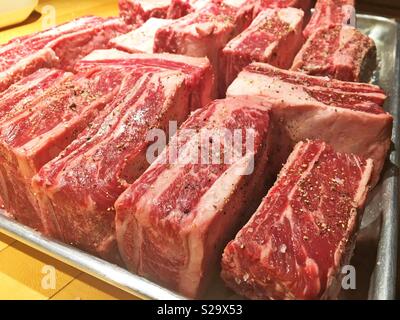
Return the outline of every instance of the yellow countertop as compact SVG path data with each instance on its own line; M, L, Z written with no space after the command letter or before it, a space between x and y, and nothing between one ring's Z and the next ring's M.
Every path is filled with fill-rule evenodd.
M123 299L137 299L137 298L50 257L31 248L0 233L0 299ZM50 23L60 24L80 16L87 15L112 16L118 15L118 1L96 0L74 1L60 0L46 1L40 1L35 11L25 22L13 27L0 29L0 43L4 43L15 37L42 30Z
M60 299L69 299L74 300L79 299L88 300L99 299L103 300L118 299L137 299L137 298L97 279L27 246L5 235L0 233L0 300L21 299L35 300Z
M55 0L41 0L35 10L27 20L15 26L0 29L0 43L4 43L15 37L28 34L48 28L49 24L60 24L84 15L96 15L105 17L118 15L118 0L85 0L81 1Z

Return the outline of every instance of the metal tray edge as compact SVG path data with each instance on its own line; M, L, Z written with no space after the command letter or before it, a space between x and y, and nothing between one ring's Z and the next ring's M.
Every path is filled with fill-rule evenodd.
M392 300L396 298L396 292L398 236L399 221L398 217L399 209L399 172L400 152L399 113L398 109L400 106L400 90L398 85L400 82L400 24L394 20L383 18L396 24L397 33L396 34L396 51L395 74L394 85L391 93L389 110L394 119L392 137L393 148L390 155L390 162L392 164L385 174L383 184L383 188L390 191L391 201L385 201L383 204L383 209L381 233L377 253L377 260L375 270L371 280L371 284L369 294L369 299L374 300Z
M357 17L360 18L369 19L373 19L379 21L393 24L397 26L399 25L399 24L396 19L387 17L374 15L370 14L358 14L357 12Z
M48 238L33 230L3 215L4 210L0 210L0 231L9 236L33 248L91 275L140 298L147 299L172 300L186 300L186 298L152 282L142 277L136 275L123 268L91 255L73 247Z

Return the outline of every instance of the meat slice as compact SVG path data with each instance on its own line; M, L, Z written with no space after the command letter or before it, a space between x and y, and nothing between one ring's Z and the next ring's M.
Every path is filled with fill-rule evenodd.
M168 19L151 18L138 28L126 34L121 35L111 40L109 44L113 47L118 49L132 53L153 53L155 35L158 29L162 27L166 26L174 20Z
M105 19L97 17L84 17L42 32L31 35L15 38L8 43L0 47L0 92L4 90L13 83L41 68L55 66L70 71L77 60L95 49L99 49L104 48L110 39L123 32L127 32L128 28L119 18Z
M326 27L339 24L355 26L355 0L317 0L314 11L310 21L304 30L304 34L307 39L313 33L319 28Z
M183 72L186 76L186 85L190 88L190 107L192 111L208 104L216 95L214 76L211 65L207 58L199 58L170 54L130 54L120 51L112 50L98 50L94 52L78 62L75 69L79 71L87 71L92 69L103 68L108 69L112 68L121 69L121 72L131 68L135 70L141 68L144 72L152 69L174 70Z
M116 262L120 259L115 238L114 215L114 204L120 194L143 173L148 166L147 149L152 142L151 138L152 130L158 129L168 133L168 121L176 121L178 125L189 115L188 101L189 91L185 84L185 76L182 72L166 70L144 73L140 70L136 71L126 70L130 74L125 77L119 90L113 100L87 129L55 159L44 166L33 180L33 185L38 195L42 216L49 220L50 232L52 236L104 258Z
M0 92L8 88L12 84L26 76L32 73L41 68L45 68L50 67L57 64L58 60L53 50L46 48L38 51L25 57L21 57L20 61L11 62L7 61L7 66L0 66L4 68L0 72ZM2 50L4 48L0 48L0 55ZM5 60L2 56L0 60ZM6 60L12 60L11 58Z
M222 260L222 277L228 286L240 294L252 299L312 299L334 297L340 288L341 267L349 263L353 244L360 220L368 191L373 164L372 159L364 159L351 154L338 153L330 146L323 142L309 141L297 144L284 167L276 183L269 191L256 212L250 220L225 249Z
M195 297L201 295L214 272L225 244L234 234L242 221L252 211L251 207L259 200L266 178L269 138L269 105L254 98L232 98L224 100L216 100L207 107L194 112L187 121L183 124L166 149L140 178L120 196L115 205L117 214L116 219L117 240L122 257L130 270L160 283L189 297Z
M345 81L368 82L377 66L376 55L376 47L373 40L353 27L342 25L331 25L331 26L317 29L309 38L293 62L292 70L299 71L312 75L325 76Z
M94 17L84 17L48 30L30 35L15 38L0 47L1 60L0 61L0 72L8 69L11 65L15 64L20 60L30 55L36 51L44 48L47 44L61 36L67 35L82 30L87 26L93 26L101 21L100 18Z
M120 77L120 72L100 72L93 72L89 75L76 75L61 72L50 87L43 91L40 87L32 88L27 87L26 90L32 91L15 104L0 121L0 178L2 187L0 191L6 209L20 222L45 233L47 229L43 219L37 210L35 195L31 189L31 179L43 165L56 156L60 152L84 130L113 96L113 91L117 84L117 78ZM43 71L39 71L38 76L43 78ZM50 78L54 71L47 70ZM25 79L14 87L18 88Z
M27 102L41 95L51 86L57 85L60 81L64 80L65 72L60 70L43 68L17 82L9 87L8 89L0 93L0 122L11 115L14 116L14 111L10 115L10 111L18 109L22 111L26 106Z
M280 68L289 69L295 56L303 44L302 30L304 13L302 10L293 8L286 8L282 9L268 9L261 12L247 29L229 42L223 50L225 69L225 80L227 88L242 69L253 61L268 63Z
M33 100L41 95L51 86L53 86L65 80L69 75L60 70L52 70L43 68L37 71L14 84L4 91L0 93L0 119L2 121L15 115L18 111L21 112L25 109L30 106L30 101ZM5 195L6 205L2 199L0 199L1 209L10 208L9 197L5 191L5 193L0 191L1 194ZM5 180L1 170L0 171L0 189L6 190L7 183ZM6 215L13 216L8 211ZM3 156L0 154L0 161Z
M274 151L274 161L278 171L296 143L306 139L320 139L330 144L339 152L352 153L365 158L372 158L374 162L372 185L377 182L391 144L391 135L393 118L382 109L386 96L380 88L374 85L345 82L322 77L309 76L301 73L279 69L263 63L253 63L243 70L228 89L228 96L249 95L260 95L273 104L272 116L275 126L276 138L280 143Z
M76 62L87 55L94 50L98 49L102 49L107 47L110 39L114 38L118 35L130 31L130 28L119 18L103 18L95 17L101 20L92 26L88 25L82 30L77 31L71 34L60 37L47 44L55 53L58 58L58 64L54 66L61 68L67 71L72 71Z
M154 52L166 52L191 56L196 57L208 57L214 69L216 76L216 83L220 84L219 72L221 71L220 61L221 51L230 40L244 29L250 22L250 16L243 12L237 8L221 4L211 3L203 8L173 22L164 27L159 28L156 33L154 47ZM220 95L224 95L224 84L222 79L220 90Z
M119 4L120 16L124 19L126 23L131 24L138 26L142 25L146 21L151 17L167 19L167 13L171 4L174 0L119 0Z

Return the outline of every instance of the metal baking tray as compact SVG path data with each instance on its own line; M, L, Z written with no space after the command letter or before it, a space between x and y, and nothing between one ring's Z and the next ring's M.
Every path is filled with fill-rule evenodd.
M355 267L357 276L357 289L350 292L341 292L339 299L394 299L396 292L396 280L398 229L398 208L399 180L398 176L399 156L399 116L398 109L399 105L400 61L400 27L396 21L381 17L361 14L356 16L358 28L374 39L378 48L379 66L373 81L384 89L390 96L384 108L394 116L394 126L392 138L393 145L380 183L371 193L357 240L355 252L351 264ZM0 214L0 231L32 247L128 292L142 298L155 299L185 299L185 298L148 280L133 274L122 268L88 254L68 245L50 239ZM238 298L233 293L225 289L221 281L216 280L205 298L211 298L225 299Z

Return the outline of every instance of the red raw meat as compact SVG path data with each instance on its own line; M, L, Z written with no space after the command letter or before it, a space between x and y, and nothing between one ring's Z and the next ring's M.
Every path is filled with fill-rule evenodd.
M304 30L304 34L307 39L313 32L315 32L319 28L326 27L339 24L355 26L355 0L318 0L315 6L315 9L310 21Z
M355 155L338 153L323 142L299 142L290 156L277 181L251 219L225 249L222 261L222 277L228 286L240 294L252 299L302 299L335 298L340 288L341 267L349 263L355 239L369 187L373 163L371 159L366 160Z
M105 47L110 39L121 33L127 32L129 29L120 19L114 18L107 19L96 17L83 17L45 31L34 34L13 39L7 44L0 46L0 92L4 90L12 84L24 77L43 67L59 67L70 72L73 66L76 61L95 49L100 49Z
M98 113L113 96L114 87L116 86L121 73L101 71L78 75L50 70L45 71L40 70L29 78L34 83L36 77L37 85L26 84L27 93L18 94L21 100L15 102L10 110L9 105L5 105L7 114L0 121L0 166L2 185L0 192L6 208L17 220L26 225L46 233L47 229L45 220L36 209L36 198L31 188L31 179L43 165L56 156L86 128ZM19 91L27 79L23 80L10 88L5 94L14 92L14 88ZM41 86L45 77L54 83L44 90Z
M150 164L145 154L152 142L146 138L152 129L159 129L168 132L169 121L176 121L179 126L190 114L190 103L194 102L198 87L206 88L204 75L210 68L207 58L193 58L166 54L150 55L132 55L112 50L94 51L76 66L82 70L112 70L123 76L119 89L114 93L113 98L102 112L81 135L56 158L44 166L33 180L35 191L38 197L42 216L46 219L49 231L52 236L109 260L119 262L119 256L115 239L114 216L114 203L122 192L142 174Z
M304 14L302 10L291 8L286 8L282 9L268 9L261 12L247 29L230 41L223 50L225 69L225 81L227 88L242 69L253 61L268 63L277 67L287 69L291 67L294 58L304 42L302 32L303 20Z
M18 109L22 111L26 106L27 102L45 93L46 90L52 86L56 86L60 80L64 80L65 72L60 70L43 68L28 76L16 83L12 85L6 90L0 93L0 121L3 121L11 116L14 116L14 112L9 112L14 109Z
M98 68L114 68L121 69L123 73L127 69L132 69L145 68L146 70L153 69L176 70L181 71L186 74L186 84L190 88L190 107L192 111L208 104L216 95L214 76L210 63L207 58L198 58L164 53L162 54L132 54L112 49L110 50L98 50L94 52L78 62L75 69L79 71L86 71Z
M373 72L376 68L377 64L376 57L376 47L373 40L359 31L354 27L342 25L332 25L325 28L319 28L310 36L305 44L294 60L291 70L300 71L311 75L326 76L344 81L369 82Z
M122 194L115 205L117 214L116 219L117 240L121 254L129 269L143 276L148 277L190 297L195 297L201 295L217 267L223 247L245 220L261 198L266 184L266 177L269 140L269 105L253 98L232 98L224 100L216 100L207 107L196 111L182 126L167 148L138 180ZM211 157L216 156L212 151L216 144L225 155L233 151L232 144L227 140L216 138L221 136L220 131L224 129L233 134L233 130L237 130L242 138L231 161L224 161L225 156L212 161ZM247 139L245 129L252 129L254 133L254 149L246 151ZM179 161L172 161L175 151ZM211 134L204 130L213 130Z
M391 142L392 124L393 120L392 116L385 112L382 107L386 97L384 93L379 87L372 85L334 80L324 77L315 77L296 72L279 69L263 63L252 63L241 72L238 77L228 89L228 96L253 95L263 96L269 102L273 104L272 118L276 128L276 141L280 141L274 150L277 172L297 142L307 139L319 139L330 144L339 152L352 153L365 158L373 158L374 164L372 183L373 187L379 179Z
M165 71L144 73L131 71L131 75L123 80L120 90L115 95L113 101L95 121L58 157L43 167L34 181L40 204L42 216L51 219L51 235L71 244L112 261L118 261L118 252L115 240L114 219L114 203L119 195L147 168L146 151L151 142L146 140L148 131L153 128L168 129L168 120L181 122L189 115L188 100L188 91L185 86L185 75L176 71Z
M208 57L214 69L216 76L216 82L220 87L220 95L224 95L224 90L225 84L219 74L221 70L220 59L222 54L222 50L229 41L250 24L250 13L237 8L226 5L222 5L211 3L205 7L158 29L156 33L154 47L154 52L166 52L197 57Z

